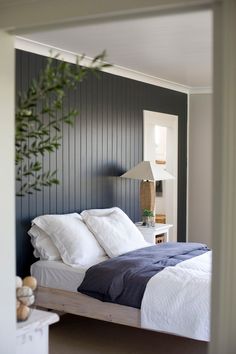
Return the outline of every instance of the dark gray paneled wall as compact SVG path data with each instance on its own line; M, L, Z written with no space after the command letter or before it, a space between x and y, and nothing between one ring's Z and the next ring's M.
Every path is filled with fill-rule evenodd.
M76 107L80 112L74 127L63 126L63 138L61 148L54 154L43 159L44 170L57 169L58 173L57 177L61 180L61 184L25 197L16 199L16 232L17 254L17 273L22 275L29 274L29 265L33 262L32 249L27 232L30 226L30 222L35 216L48 213L66 213L91 208L101 208L115 206L119 206L135 221L140 220L139 201L139 182L119 178L121 174L142 160L143 156L143 110L148 110L178 115L179 119L179 149L178 154L179 162L178 179L179 183L178 192L178 239L184 242L186 234L186 177L187 125L187 95L174 91L105 73L101 73L99 80L91 74L86 81L78 85L77 91L68 92L63 110L67 111L69 107ZM31 79L36 77L46 61L44 57L34 54L16 50L16 91L25 90Z

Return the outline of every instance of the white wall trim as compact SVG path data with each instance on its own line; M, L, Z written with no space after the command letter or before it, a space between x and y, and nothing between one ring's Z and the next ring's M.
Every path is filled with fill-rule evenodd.
M230 354L235 353L236 343L236 337L235 333L236 323L236 282L235 271L236 267L235 252L236 248L235 229L236 201L236 191L235 187L236 173L236 162L235 158L236 144L236 103L235 99L236 85L236 73L235 69L236 55L235 33L236 29L236 0L222 0L221 4L215 4L214 19L214 88L213 111L214 118L213 133L213 216L212 224L213 228L213 264L212 301L211 333L210 354Z
M153 85L184 93L188 94L191 88L187 86L156 77L127 68L117 65L113 65L112 67L104 69L104 71L112 74L147 83ZM54 54L61 53L60 57L64 60L71 63L76 63L76 58L79 54L48 45L21 37L17 36L15 40L15 48L49 57L50 53L50 49ZM87 66L91 63L92 58L85 57L82 65Z
M0 124L0 158L1 162L0 185L0 193L1 197L0 210L1 236L1 250L0 265L1 283L6 285L0 295L0 344L0 352L6 354L11 354L16 352L15 343L16 345L16 315L15 278L15 193L15 166L14 162L15 158L14 137L15 130L14 126L15 122L15 88L14 37L4 32L0 31L1 54L0 77L0 95L1 99L0 104L1 109Z
M190 87L189 92L189 94L213 94L213 90L212 87Z
M187 173L187 177L186 196L186 242L190 241L189 240L189 176L189 150L190 146L189 142L190 128L190 94L188 94L187 101L187 167L186 165Z

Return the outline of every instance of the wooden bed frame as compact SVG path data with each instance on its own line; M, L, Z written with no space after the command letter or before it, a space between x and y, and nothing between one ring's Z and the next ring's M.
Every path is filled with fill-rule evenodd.
M132 327L141 328L141 312L139 309L127 306L104 302L98 300L80 293L46 287L39 286L35 292L36 298L35 305L40 308L53 310L64 313L68 313L81 316L109 322L128 326ZM199 353L193 345L194 342L199 342L198 340L182 337L169 333L159 332L159 333L180 338L181 342L186 350L186 344L190 341L194 354ZM203 342L204 348L200 345L199 354L203 352L202 350L206 350L205 346L206 342Z
M36 299L35 304L38 307L60 311L73 314L115 323L134 327L141 328L141 319L140 310L132 307L110 303L101 301L80 293L39 286L35 294Z

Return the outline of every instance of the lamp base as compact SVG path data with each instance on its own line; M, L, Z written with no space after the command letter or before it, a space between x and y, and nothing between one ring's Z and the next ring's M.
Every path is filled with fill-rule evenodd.
M154 216L155 214L155 182L153 181L141 181L140 186L140 203L141 211L143 212L144 209L147 209L153 211Z

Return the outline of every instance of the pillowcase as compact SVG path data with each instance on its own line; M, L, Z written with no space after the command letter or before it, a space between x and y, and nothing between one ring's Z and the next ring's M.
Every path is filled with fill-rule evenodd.
M47 233L41 229L36 225L34 223L28 233L31 238L31 242L34 248L34 252L33 253L36 258L40 258L40 260L47 260L52 261L61 259L61 257L58 250L51 240Z
M34 219L33 222L35 224L48 234L51 240L57 248L64 263L73 266L89 266L93 264L98 263L100 259L106 255L104 251L97 241L94 236L89 230L79 214L75 213L74 214L58 215L46 215L40 216Z
M49 235L36 225L35 225L33 221L32 222L32 226L28 233L31 238L31 242L34 248L34 252L33 253L36 258L40 258L40 260L48 260L52 261L57 260L61 260L61 257L59 252L55 245L53 243L49 236ZM71 215L80 215L76 213L68 213L70 214L65 214L62 216Z
M148 246L147 242L144 239L142 234L134 224L129 218L120 208L114 207L115 208L103 209L86 210L81 213L82 218L86 223L88 227L93 233L100 244L105 250L108 255L112 258L128 252L134 250L144 247Z

